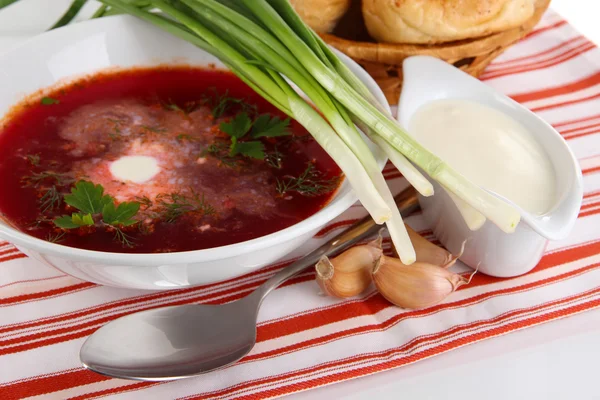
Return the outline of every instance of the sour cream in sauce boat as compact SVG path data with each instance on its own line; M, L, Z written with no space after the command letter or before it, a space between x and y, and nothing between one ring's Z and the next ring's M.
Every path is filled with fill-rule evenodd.
M398 120L411 134L434 152L449 164L481 186L508 200L521 212L522 220L513 234L506 234L490 222L478 217L476 212L467 217L468 225L462 215L471 211L459 202L458 207L452 195L434 182L435 196L419 198L426 219L443 245L453 252L459 252L464 241L469 240L461 260L470 266L490 275L502 277L516 276L528 272L537 265L549 240L558 240L568 235L576 220L582 202L582 182L581 171L573 154L560 134L538 116L516 102L467 74L433 57L417 56L406 59L404 66L404 82L398 110ZM520 152L518 158L512 157L511 150ZM445 119L445 125L435 123L436 119ZM478 164L477 170L473 170L473 159ZM477 130L481 130L481 136L474 137ZM465 121L458 116L468 117L471 121ZM514 166L517 159L523 164ZM486 140L490 147L484 147Z

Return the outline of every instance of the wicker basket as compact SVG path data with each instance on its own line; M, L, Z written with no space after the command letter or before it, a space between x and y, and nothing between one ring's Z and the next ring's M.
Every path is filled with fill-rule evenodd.
M507 48L528 34L539 21L549 5L550 0L537 0L535 14L521 26L481 38L451 42L435 45L373 43L366 32L360 9L360 2L354 1L353 6L340 22L332 34L322 34L325 41L346 54L363 66L377 82L384 92L390 104L397 104L402 86L402 63L405 58L415 55L428 55L437 57L446 61L474 76L479 76L490 62Z

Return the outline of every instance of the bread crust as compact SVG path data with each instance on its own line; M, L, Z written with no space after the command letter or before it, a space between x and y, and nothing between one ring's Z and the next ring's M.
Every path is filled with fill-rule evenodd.
M341 17L347 12L352 0L290 0L291 4L302 19L315 31L321 33L328 33L332 31Z
M517 27L533 16L535 9L535 0L362 0L362 10L366 26L371 36L379 42L398 43L433 44L480 37Z

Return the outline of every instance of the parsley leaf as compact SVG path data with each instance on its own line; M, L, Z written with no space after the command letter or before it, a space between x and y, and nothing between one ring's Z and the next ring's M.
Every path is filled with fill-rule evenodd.
M78 228L82 226L86 226L95 225L91 214L73 213L71 216L65 215L54 220L55 225L61 228L67 229L71 229Z
M59 104L60 102L59 100L49 97L43 97L41 100L41 104L44 105L50 105Z
M276 137L290 135L289 128L290 119L281 120L280 118L276 116L272 117L267 114L262 114L254 121L251 132L250 134L252 138L267 137Z
M250 129L252 125L252 122L247 113L243 112L238 114L229 122L222 122L219 129L233 138L240 138L244 136Z
M262 160L265 156L264 149L264 145L260 141L238 142L233 137L232 142L230 149L230 156L234 156L240 154L250 157Z
M111 225L118 225L129 226L139 222L131 218L136 215L140 208L140 202L122 202L116 208L113 201L109 203L105 204L102 210L102 218L105 223Z
M63 215L63 216L57 218L53 221L55 225L61 228L68 229L78 228L79 226L72 221L72 217L67 215Z
M141 204L138 202L123 202L116 206L112 197L104 194L104 189L101 184L96 185L91 182L85 181L78 181L71 190L71 194L64 196L64 202L82 211L69 216L65 215L52 220L57 227L65 229L75 229L84 226L92 226L96 224L93 217L99 218L98 214L101 213L102 221L96 227L115 231L115 239L121 242L125 247L133 247L133 239L120 229L123 227L130 226L140 222L132 218L139 212ZM152 205L148 198L147 201ZM63 239L61 235L59 239Z
M109 195L104 195L104 188L100 185L95 185L91 182L85 181L79 181L75 184L75 188L71 188L71 194L64 196L64 202L87 214L94 214L102 212L103 206L113 201Z

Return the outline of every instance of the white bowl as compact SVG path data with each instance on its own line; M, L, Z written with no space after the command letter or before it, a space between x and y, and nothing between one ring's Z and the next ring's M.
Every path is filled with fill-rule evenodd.
M25 254L83 280L111 286L143 289L162 290L212 283L249 273L275 261L302 245L327 223L350 207L358 199L345 181L330 203L314 215L288 228L253 240L221 247L187 252L156 254L134 254L112 253L84 250L51 243L35 238L15 229L0 221L0 237L13 243ZM117 16L75 24L43 34L0 56L0 116L4 114L24 96L46 87L103 69L119 67L148 66L169 63L203 66L210 64L225 69L218 59L184 41L167 34L149 24L130 16ZM388 104L382 92L370 76L359 66L347 57L338 53L347 66L364 82L382 104ZM378 156L378 161L382 167L386 159Z
M446 191L434 182L434 196L419 198L424 216L431 226L436 236L444 246L454 253L458 253L464 240L469 239L461 260L473 268L479 267L480 272L499 277L509 277L524 274L535 267L543 255L548 239L557 240L566 237L571 230L580 210L583 192L581 171L573 154L560 134L539 117L518 103L458 69L433 57L415 56L405 60L403 66L403 87L398 110L398 121L407 128L412 116L420 107L434 100L447 99L462 99L474 101L498 109L521 123L533 136L547 153L555 171L557 192L554 207L544 215L538 216L521 210L522 220L513 234L507 234L487 220L479 230L471 231L463 219L457 207Z

